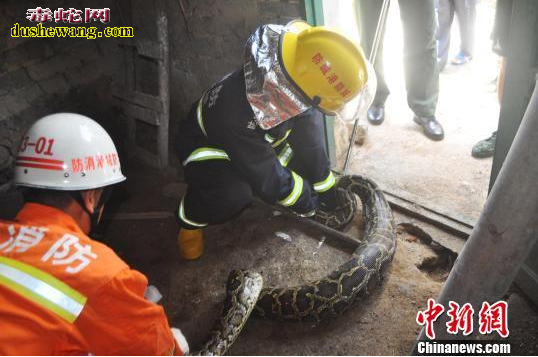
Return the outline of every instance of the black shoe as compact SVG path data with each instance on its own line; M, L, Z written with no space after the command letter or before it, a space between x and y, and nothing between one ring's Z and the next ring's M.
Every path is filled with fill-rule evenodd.
M367 117L369 122L373 125L379 125L383 123L385 117L384 106L382 105L377 105L373 104L369 109L367 113Z
M422 126L425 135L432 140L437 141L444 139L444 131L440 123L436 120L435 116L429 117L420 117L415 115L413 119L416 123Z

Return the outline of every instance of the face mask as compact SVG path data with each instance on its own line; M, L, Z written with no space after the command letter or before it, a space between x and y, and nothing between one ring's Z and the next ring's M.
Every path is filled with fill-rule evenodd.
M103 190L99 200L94 208L94 212L92 213L89 211L84 203L81 192L72 192L71 195L73 198L82 208L90 217L90 231L88 235L91 237L94 234L99 223L99 218L101 213L101 209L105 206L111 195L112 191L112 186L105 186Z
M355 98L350 101L339 111L334 115L342 120L348 122L353 122L360 118L365 118L368 110L372 104L374 100L377 88L377 80L373 66L367 61L366 64L368 75L368 80L366 84Z

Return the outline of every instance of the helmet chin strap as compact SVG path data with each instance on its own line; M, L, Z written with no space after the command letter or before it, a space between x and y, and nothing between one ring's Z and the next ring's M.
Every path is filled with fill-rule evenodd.
M71 196L90 217L90 230L88 235L90 236L94 233L97 226L99 222L98 222L101 209L107 202L109 200L112 190L112 186L105 186L103 190L98 202L94 207L93 213L90 212L86 206L81 191L75 191L71 192Z

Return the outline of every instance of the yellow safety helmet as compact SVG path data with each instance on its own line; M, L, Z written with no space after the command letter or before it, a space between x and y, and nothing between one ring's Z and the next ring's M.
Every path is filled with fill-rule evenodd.
M280 49L280 54L284 68L290 78L316 107L329 114L333 114L343 108L344 104L356 96L366 84L368 80L367 61L361 48L344 35L334 30L322 26L318 27L313 27L301 20L295 20L288 24L281 38Z

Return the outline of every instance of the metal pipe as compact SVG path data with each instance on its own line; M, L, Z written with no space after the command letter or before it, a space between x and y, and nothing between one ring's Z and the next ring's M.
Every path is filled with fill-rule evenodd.
M390 3L390 0L383 0L382 6L376 29L373 40L372 47L370 51L368 61L373 64L376 59L379 46L385 26L387 16Z
M382 35L384 31L388 11L390 4L390 0L383 0L383 1L378 21L368 59L372 66L375 62L380 42L383 36ZM354 124L347 151L343 169L343 174L347 174L349 162L357 133L359 118L357 118L354 123Z
M538 237L538 141L535 137L538 132L538 85L531 99L508 155L483 209L476 226L457 260L438 298L437 302L447 308L449 300L461 304L470 303L475 310L476 319L483 301L495 302L503 297L514 279L525 259ZM448 319L446 313L435 321L434 326L436 339L449 340L466 338L461 334L451 335L445 330ZM425 340L425 334L423 329L417 340Z

